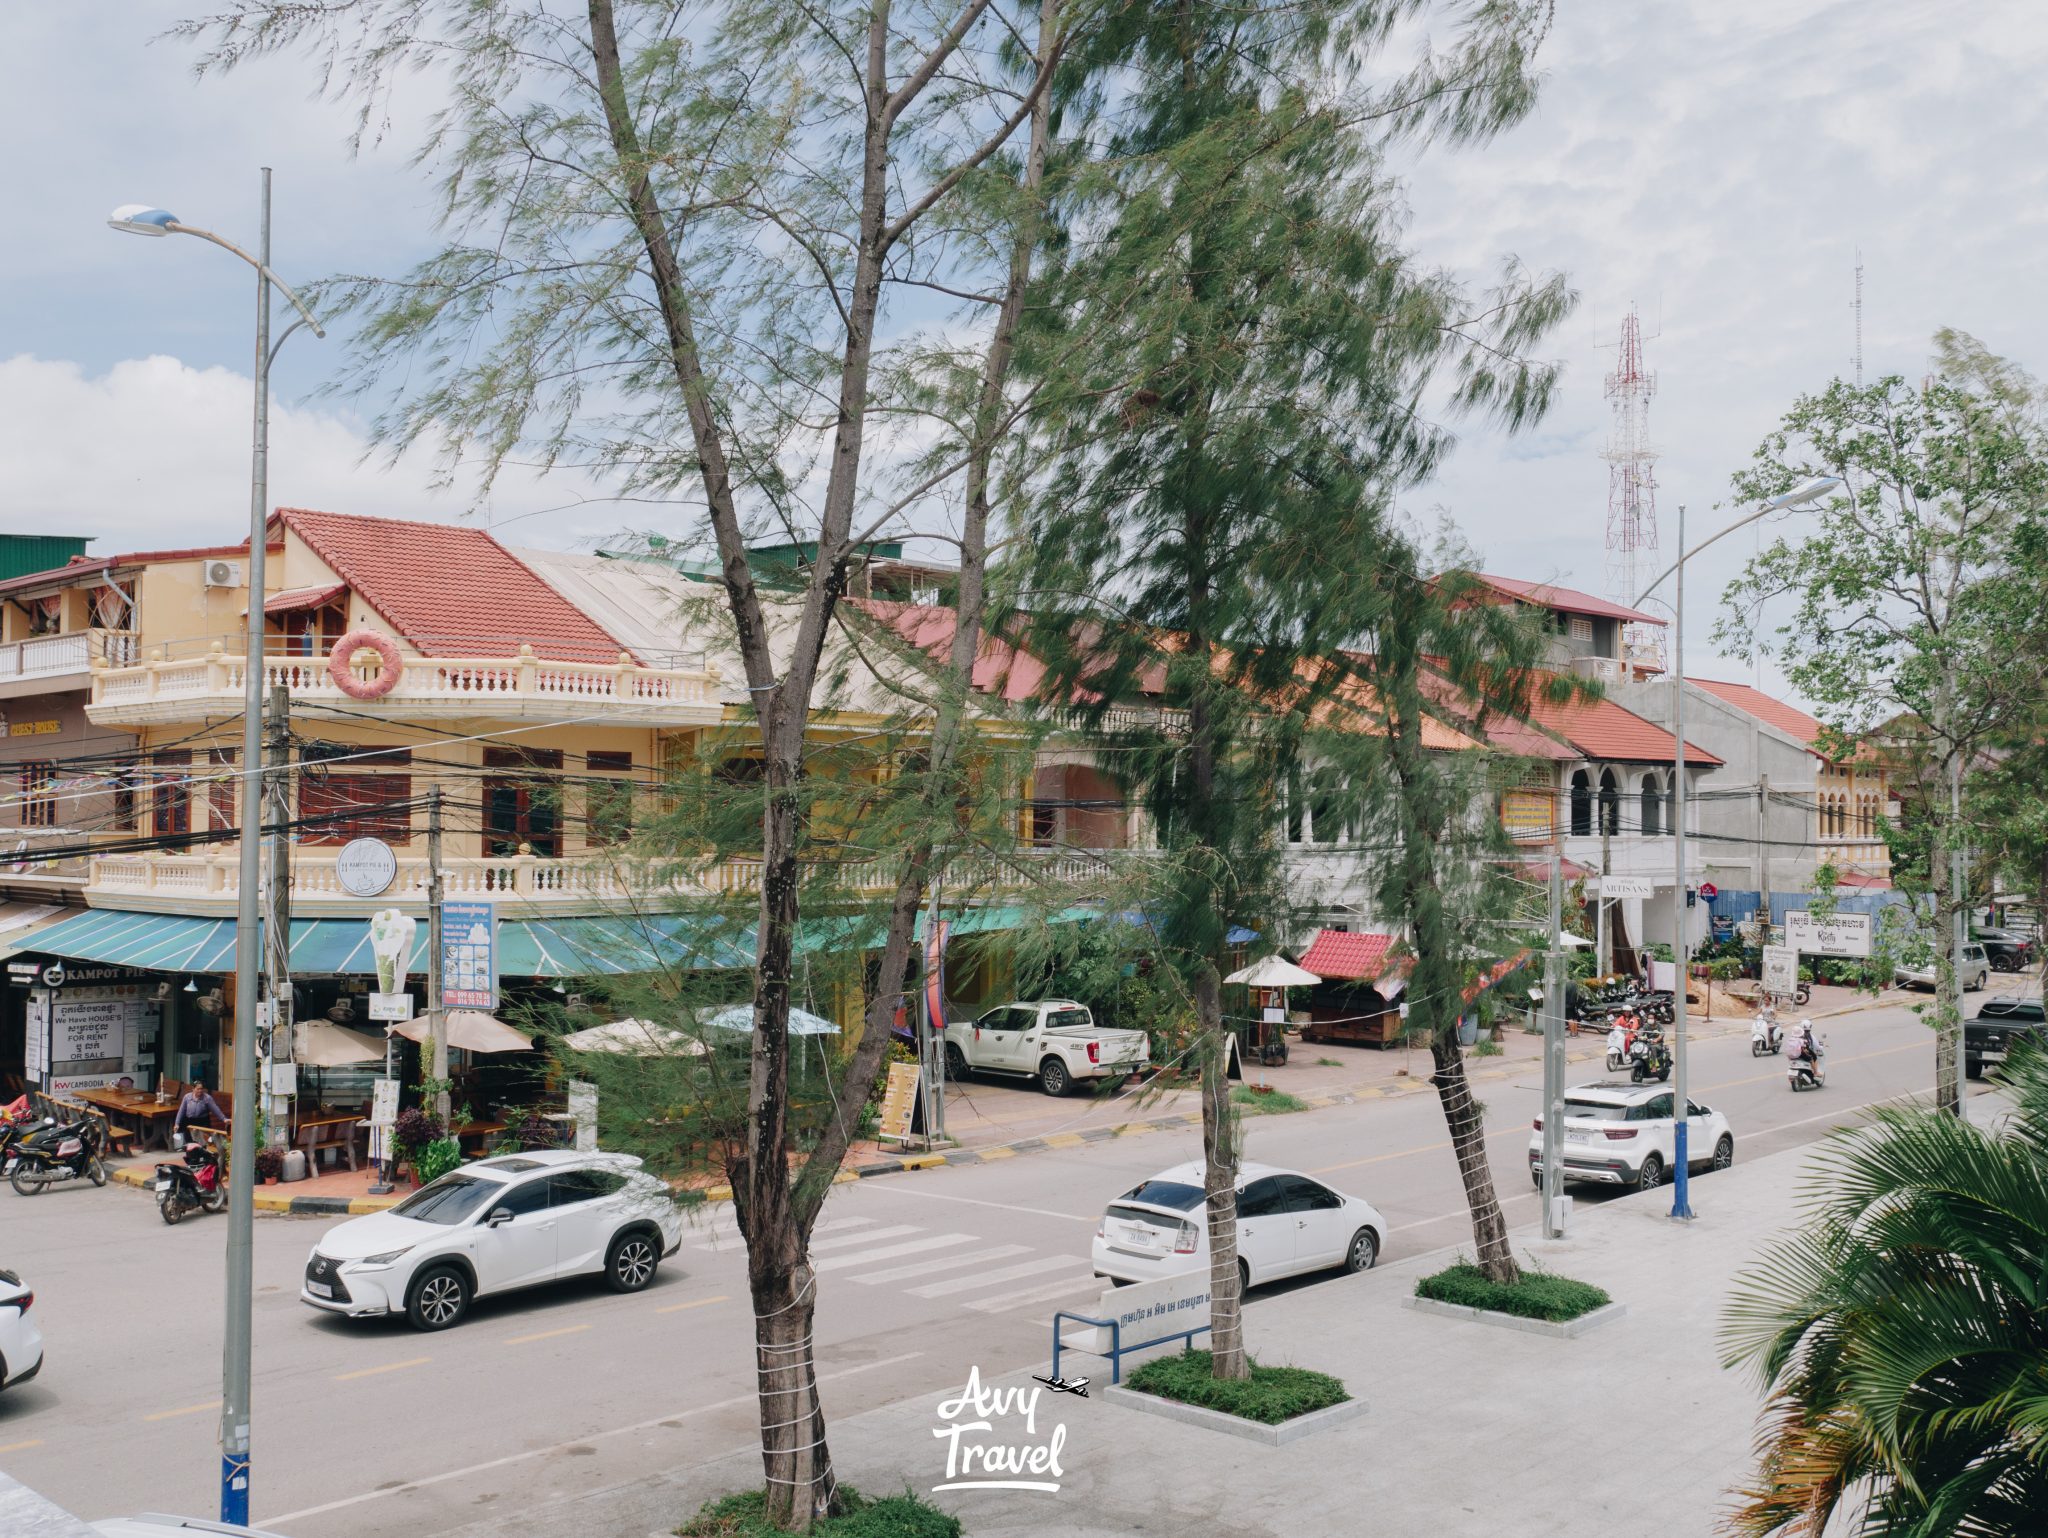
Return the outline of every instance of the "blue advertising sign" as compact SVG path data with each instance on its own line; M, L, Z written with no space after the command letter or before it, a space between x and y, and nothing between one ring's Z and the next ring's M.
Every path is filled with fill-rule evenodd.
M441 971L441 1007L492 1010L498 1006L496 950L495 905L490 902L445 902L442 906Z

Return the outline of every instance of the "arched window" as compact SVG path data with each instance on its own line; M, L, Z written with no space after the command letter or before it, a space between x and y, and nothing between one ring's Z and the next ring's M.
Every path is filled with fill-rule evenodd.
M1661 796L1657 777L1653 774L1645 774L1641 783L1640 801L1641 833L1650 836L1657 836L1661 831Z
M1610 769L1602 771L1600 787L1600 812L1601 832L1614 836L1620 832L1619 805L1620 795L1619 788L1614 772Z
M1582 837L1592 834L1592 794L1590 778L1585 770L1574 772L1570 787L1570 830L1572 835Z

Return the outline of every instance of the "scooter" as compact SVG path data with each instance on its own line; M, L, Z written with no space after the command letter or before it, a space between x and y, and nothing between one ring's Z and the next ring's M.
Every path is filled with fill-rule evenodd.
M1759 1009L1752 1023L1750 1047L1753 1056L1776 1055L1782 1048L1783 1032L1773 1011L1764 1008Z
M1665 1082L1670 1078L1674 1066L1671 1051L1660 1033L1647 1030L1638 1036L1631 1049L1631 1054L1634 1060L1631 1076L1633 1082L1640 1083L1652 1077Z
M1821 1043L1815 1038L1811 1057L1788 1058L1788 1081L1793 1092L1824 1087L1826 1074L1825 1067L1825 1054Z
M1609 1039L1606 1055L1606 1065L1609 1071L1619 1071L1629 1066L1632 1059L1632 1049L1640 1028L1639 1021L1625 1013L1615 1017ZM1621 1040L1618 1046L1614 1040L1614 1032L1621 1032Z
M102 1161L97 1127L91 1119L69 1123L48 1125L17 1145L16 1159L8 1179L18 1195L36 1195L50 1186L82 1177L89 1179L96 1186L106 1186L109 1177Z
M160 1214L167 1225L175 1225L188 1211L200 1209L215 1214L225 1209L227 1202L226 1182L222 1177L217 1153L209 1146L194 1141L183 1149L183 1163L158 1163L155 1184Z

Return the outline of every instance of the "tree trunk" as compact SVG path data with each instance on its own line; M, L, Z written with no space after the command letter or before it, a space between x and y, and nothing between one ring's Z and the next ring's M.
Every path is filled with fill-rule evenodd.
M1215 967L1203 965L1195 981L1195 999L1202 1050L1201 1069L1206 1215L1211 1261L1211 1344L1214 1378L1242 1380L1250 1376L1241 1325L1241 1271L1237 1250L1236 1180L1239 1163L1236 1114L1229 1097L1229 1040L1221 1018L1220 985Z
M1482 1110L1471 1093L1455 1024L1436 1032L1432 1040L1433 1084L1437 1088L1470 1212L1478 1267L1492 1281L1506 1286L1520 1280L1521 1273L1508 1242L1507 1230L1487 1158Z
M838 1496L817 1391L812 1335L815 1312L815 1274L807 1260L793 1259L801 1250L750 1242L750 1290L755 1312L759 1424L769 1520L790 1532L808 1532L813 1522L838 1511Z
M1935 1109L1959 1117L1963 1114L1959 1073L1961 1025L1959 968L1962 960L1955 943L1957 906L1950 896L1950 874L1945 870L1936 889L1935 918L1937 929L1935 981L1935 1006L1932 1012L1935 1035Z

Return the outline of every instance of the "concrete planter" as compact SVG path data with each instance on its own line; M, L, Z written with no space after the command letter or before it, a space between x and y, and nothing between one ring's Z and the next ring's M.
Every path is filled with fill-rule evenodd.
M1440 1302L1411 1295L1403 1300L1405 1306L1428 1314L1470 1321L1527 1333L1562 1339L1577 1338L1626 1314L1627 1306L1622 1303L1611 1303L1569 1321L1555 1322L1527 1318L1502 1312Z
M1282 1446L1362 1416L1369 1407L1363 1399L1353 1399L1273 1425L1246 1420L1224 1412L1168 1399L1117 1385L1103 1390L1106 1402L1273 1447Z

